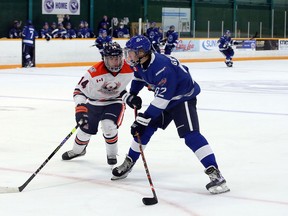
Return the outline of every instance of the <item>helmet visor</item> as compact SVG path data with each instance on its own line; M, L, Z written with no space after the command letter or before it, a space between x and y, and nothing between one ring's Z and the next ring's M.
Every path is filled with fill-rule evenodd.
M139 57L135 50L129 48L125 48L124 51L124 57L127 63L131 66L136 66L139 62Z

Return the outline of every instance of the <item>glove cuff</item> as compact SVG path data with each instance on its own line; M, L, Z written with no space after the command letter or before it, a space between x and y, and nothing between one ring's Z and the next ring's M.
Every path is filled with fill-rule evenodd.
M86 104L78 104L75 109L75 112L78 113L87 113L88 111L88 107L87 109Z
M120 95L122 99L126 104L127 100L127 99L130 95L131 94L126 91L120 94Z
M140 112L136 118L136 121L140 124L146 126L148 126L149 122L150 124L151 118L145 118L144 114L141 113Z

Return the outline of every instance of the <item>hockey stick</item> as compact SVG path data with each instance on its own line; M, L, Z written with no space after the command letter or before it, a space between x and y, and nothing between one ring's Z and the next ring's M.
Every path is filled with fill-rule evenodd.
M253 40L253 39L257 38L258 34L258 32L255 32L254 36L253 36L248 40Z
M235 42L231 41L233 46L234 45L242 44L246 41L244 40L240 41L233 41ZM254 32L256 33L250 38L247 40L253 40L258 37L258 32Z
M144 197L142 200L143 204L148 205L153 205L158 203L158 199L156 195L156 194L152 180L148 167L144 154L144 152L142 146L141 140L139 135L138 133L136 134L137 138L139 144L140 152L144 166L146 173L146 175L150 184L150 187L152 191L153 195L153 197ZM136 119L137 116L137 110L138 109L134 108L134 113Z
M26 180L26 182L24 182L24 184L19 187L0 187L0 193L11 193L22 192L24 189L30 182L40 171L48 162L56 153L64 144L72 135L76 130L79 126L79 124L77 124L72 130L58 146L48 157L35 172L31 175L29 179Z

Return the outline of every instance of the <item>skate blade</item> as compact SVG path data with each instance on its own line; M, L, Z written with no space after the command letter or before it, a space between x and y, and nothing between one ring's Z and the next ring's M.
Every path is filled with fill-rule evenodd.
M227 183L223 183L223 184L216 186L214 186L208 189L208 191L212 194L219 194L227 192L231 191L230 190L226 184Z
M120 180L126 178L127 177L129 173L127 173L123 175L118 177L119 176L114 176L114 174L111 178L112 181L116 180Z

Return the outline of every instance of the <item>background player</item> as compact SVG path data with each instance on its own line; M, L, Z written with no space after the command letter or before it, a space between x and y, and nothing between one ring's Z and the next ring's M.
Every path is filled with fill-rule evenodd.
M101 29L99 32L99 36L97 37L95 41L95 45L98 49L102 57L103 60L104 52L103 48L104 44L108 43L112 43L112 37L108 35L107 36L107 31L105 29Z
M219 38L221 39L218 40L219 46L219 51L224 55L226 59L225 62L228 67L232 67L233 66L233 62L232 59L234 55L234 51L232 47L232 45L236 45L240 43L232 39L231 36L231 32L228 30L226 30L225 34Z
M104 59L90 68L86 74L81 78L74 91L74 99L76 107L76 123L82 122L77 132L72 150L65 152L62 156L62 160L69 160L86 154L86 148L92 135L97 133L99 123L101 123L102 130L106 145L107 157L107 162L109 165L113 165L117 163L118 141L118 128L121 124L124 113L125 106L120 95L125 89L127 85L131 80L133 76L133 71L123 59L123 51L118 43L114 42L114 43L104 45Z
M126 157L123 164L113 169L112 173L113 175L112 180L122 179L126 177L140 156L139 142L137 137L140 137L141 145L145 148L153 134L159 128L164 130L173 120L176 126L179 137L184 139L186 144L195 154L205 168L205 173L210 177L210 182L206 186L207 190L212 194L223 193L229 191L225 180L219 171L213 151L205 138L200 132L196 105L197 101L196 97L200 92L200 87L192 78L187 67L183 65L176 59L172 57L152 52L150 41L144 36L133 36L126 44L124 56L126 60L134 69L134 78L131 84L130 93L126 93L126 95L137 95L142 88L146 85L154 86L155 97L143 114L139 113L131 128L131 133L134 137L132 144ZM125 100L125 94L123 98Z
M166 33L165 38L161 41L166 42L166 45L164 50L164 54L169 55L170 55L174 47L175 48L177 46L178 42L178 34L175 30L175 26L173 25L172 24L169 28L169 29Z
M146 34L145 34L149 39L152 45L152 48L154 52L161 53L160 46L160 41L162 38L162 36L159 31L159 28L157 28L156 23L157 22L152 22L151 21L150 26L146 31Z
M38 34L33 25L31 20L27 20L22 32L22 36L23 48L22 53L23 51L24 63L24 67L30 67L34 66L33 62L35 43L35 38L39 37L38 36Z

